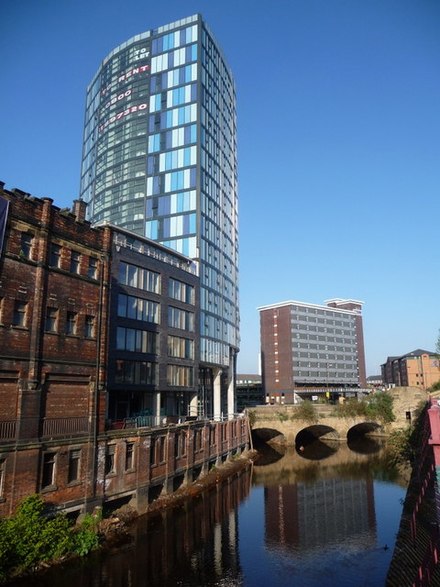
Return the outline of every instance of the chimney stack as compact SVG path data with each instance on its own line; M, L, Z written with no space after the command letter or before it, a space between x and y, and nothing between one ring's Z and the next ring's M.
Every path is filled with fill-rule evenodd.
M75 217L76 217L76 221L81 223L85 221L87 204L84 200L79 199L75 199L73 202L73 209L72 211Z

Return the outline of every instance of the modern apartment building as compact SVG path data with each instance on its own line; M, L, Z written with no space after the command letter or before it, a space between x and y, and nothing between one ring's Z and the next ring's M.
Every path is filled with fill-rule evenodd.
M291 396L294 390L365 387L366 381L362 318L362 301L334 299L327 301L325 306L294 301L290 301L260 307L261 356L263 380L266 397L274 396Z
M110 279L111 284L107 382L108 401L107 412L109 420L117 423L133 417L142 425L162 422L164 417L169 421L177 420L183 416L198 416L198 386L197 382L199 338L198 333L199 281L197 274L197 263L150 240L119 228L107 226L112 235Z
M235 91L233 78L220 49L200 15L195 15L135 36L117 47L105 58L87 89L80 196L87 204L87 217L95 224L108 222L156 241L199 262L200 272L200 368L198 378L200 393L199 410L209 416L234 412L234 385L236 358L239 346L238 270L238 228Z
M438 355L434 352L421 349L417 349L401 356L394 356L388 357L386 362L381 366L383 382L387 385L418 387L425 390L440 380L440 360Z

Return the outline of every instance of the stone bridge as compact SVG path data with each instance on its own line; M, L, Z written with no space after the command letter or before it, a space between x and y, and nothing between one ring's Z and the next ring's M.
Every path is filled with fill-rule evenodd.
M291 446L306 444L315 439L347 442L351 436L371 435L386 436L390 430L377 421L370 421L363 417L339 417L334 414L334 406L318 404L316 412L317 416L317 422L296 418L297 407L293 405L257 407L248 411L252 414L250 417L253 436L267 442L284 443Z
M389 391L393 398L393 412L396 419L392 424L383 425L379 420L368 420L365 416L347 417L341 417L337 415L337 407L329 404L315 404L316 421L305 420L295 417L298 412L298 405L267 405L249 409L251 425L253 436L268 442L281 443L293 446L299 447L315 439L344 442L348 442L356 437L363 436L387 436L392 429L403 428L409 424L415 416L415 411L428 399L428 394L417 388L403 387L393 389Z

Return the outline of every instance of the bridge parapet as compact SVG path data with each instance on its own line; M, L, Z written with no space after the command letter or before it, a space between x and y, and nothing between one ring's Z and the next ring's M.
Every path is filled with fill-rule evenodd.
M253 432L262 435L263 431L273 430L273 437L282 435L288 445L294 445L298 434L306 429L313 430L315 436L320 437L324 436L330 439L346 442L350 431L356 427L363 427L364 431L377 436L386 436L389 431L389 427L377 421L371 420L364 416L338 416L334 406L326 404L317 404L311 418L302 418L300 407L295 405L275 406L263 406L249 409L249 418Z

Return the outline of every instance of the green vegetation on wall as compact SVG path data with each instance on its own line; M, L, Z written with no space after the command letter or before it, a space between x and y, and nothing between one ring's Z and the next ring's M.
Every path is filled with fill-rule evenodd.
M313 403L309 400L305 400L298 404L295 411L292 415L292 419L304 420L309 422L314 423L318 422L318 416L317 411Z
M395 421L395 416L393 412L393 399L391 395L385 392L375 392L366 399L359 401L356 399L347 399L344 403L337 406L336 412L339 417L348 417L363 416L369 419L379 421L385 424Z
M0 580L3 581L9 577L36 569L41 563L56 560L71 554L83 556L98 546L99 540L97 530L99 519L91 515L86 515L82 523L75 527L62 513L49 518L44 515L45 504L39 495L32 495L22 501L13 517L8 519L0 519Z

